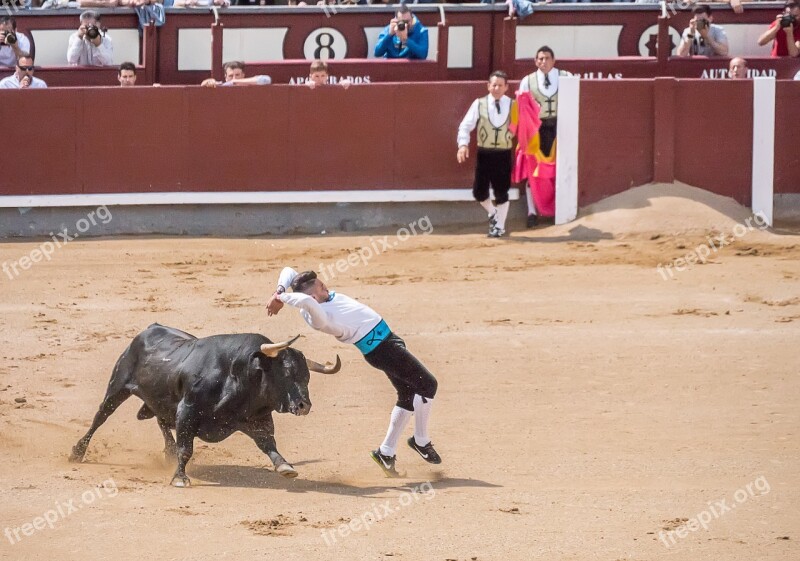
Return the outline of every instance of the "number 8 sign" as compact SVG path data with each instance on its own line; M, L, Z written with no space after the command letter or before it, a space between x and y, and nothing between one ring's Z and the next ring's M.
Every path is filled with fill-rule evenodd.
M304 55L306 59L345 59L347 52L347 42L343 34L334 28L324 27L312 31L307 37L304 44Z

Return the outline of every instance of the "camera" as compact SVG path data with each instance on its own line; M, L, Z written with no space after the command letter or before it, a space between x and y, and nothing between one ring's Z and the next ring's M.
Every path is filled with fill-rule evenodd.
M695 25L696 29L699 30L705 29L708 25L708 21L704 18L701 18L696 20Z
M88 39L93 40L100 36L100 32L99 28L95 25L89 25L91 26L87 26L86 30L85 35Z
M404 31L406 28L406 23L405 21L401 21L397 23L397 27L396 25L398 31Z
M791 14L784 14L780 20L780 28L786 28L793 25L796 21L796 17Z
M14 32L12 31L6 31L3 39L3 43L8 45L12 45L17 43L17 38Z

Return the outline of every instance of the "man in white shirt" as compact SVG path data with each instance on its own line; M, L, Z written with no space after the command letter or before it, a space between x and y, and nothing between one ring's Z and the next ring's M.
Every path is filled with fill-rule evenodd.
M469 145L471 132L477 128L477 149L475 173L473 187L473 195L477 202L486 210L489 220L489 237L498 238L505 235L505 223L509 208L508 192L510 188L512 163L513 136L509 128L512 100L505 95L508 88L508 77L503 71L495 71L490 75L487 87L489 94L474 101L461 123L458 130L457 141L458 145L457 160L461 165L469 158ZM496 206L492 204L490 197L490 185L494 192Z
M32 57L28 52L23 52L17 61L15 73L1 80L0 81L0 89L17 89L40 88L47 88L46 83L42 80L33 76L34 70L34 61Z
M536 62L537 70L521 80L519 92L529 92L540 107L539 117L542 121L539 130L539 148L544 159L555 162L555 149L557 129L557 120L559 77L566 74L555 67L555 59L554 52L549 46L543 46L536 52ZM542 209L537 209L534 198L533 187L529 182L526 197L528 208L528 215L527 225L530 229L538 224L537 216Z
M725 57L729 54L729 44L727 36L722 27L713 23L712 8L705 4L695 6L692 10L694 17L690 20L689 25L684 31L676 52L677 56L689 56L696 55L712 57L716 56Z
M83 66L108 66L113 65L113 46L110 36L101 28L100 15L92 10L81 13L80 18L80 25L77 32L70 36L67 54L68 64Z
M428 422L432 405L438 386L436 379L406 348L404 341L391 331L382 317L369 307L341 294L329 290L312 270L298 274L293 268L285 267L279 276L278 285L267 306L269 316L277 314L285 303L298 308L305 321L314 329L332 335L341 342L354 344L370 365L384 372L397 391L398 400L391 414L389 428L381 446L371 452L371 456L389 478L398 476L395 466L397 442L413 414L416 418L413 437L408 439L407 444L429 463L440 464L441 460L428 435ZM292 287L292 293L285 292L288 287Z
M16 18L6 15L0 16L0 66L14 67L21 53L30 53L30 41L27 36L17 31Z

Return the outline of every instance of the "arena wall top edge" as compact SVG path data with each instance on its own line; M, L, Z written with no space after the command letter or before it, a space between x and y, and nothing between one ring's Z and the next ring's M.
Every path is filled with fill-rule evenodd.
M385 6L277 7L232 7L218 10L221 29L217 37L211 27L216 17L208 8L168 9L165 25L154 30L152 66L147 79L164 84L196 84L218 70L222 60L244 60L251 68L248 73L269 73L275 83L297 83L307 76L308 61L317 57L331 60L335 77L348 76L365 81L388 81L471 80L484 79L494 69L504 69L514 75L532 68L532 59L537 48L545 43L555 50L558 60L583 60L577 71L588 78L651 77L659 75L696 76L678 64L650 69L646 64L633 72L622 67L631 58L656 57L660 9L658 4L613 3L601 4L537 5L535 13L524 20L508 20L505 5L414 5L415 12L428 28L430 37L429 62L441 65L436 72L419 65L419 72L412 70L394 76L394 69L382 68L373 57L374 45L393 8ZM98 85L104 83L82 68L66 67L66 45L82 9L36 10L16 13L19 29L32 37L37 66L45 80L50 69L58 70L48 83L54 86ZM715 21L725 27L730 40L732 56L768 57L769 47L757 47L755 40L782 7L780 2L748 3L744 14L734 14L727 4L713 4ZM147 64L134 10L127 9L100 9L114 42L115 63L127 60ZM691 14L688 10L676 10L666 21L672 54ZM216 55L209 45L213 37L218 42ZM616 72L608 69L616 60L621 66ZM354 64L371 59L373 65ZM350 65L337 73L336 65ZM446 26L440 25L443 9ZM438 57L443 48L447 57Z

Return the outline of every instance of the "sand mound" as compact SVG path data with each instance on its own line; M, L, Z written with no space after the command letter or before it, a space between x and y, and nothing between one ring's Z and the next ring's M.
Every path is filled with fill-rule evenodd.
M577 220L553 229L553 234L565 234L576 228L595 232L602 237L610 236L617 237L644 234L681 235L714 231L730 233L737 224L745 224L748 218L756 229L763 225L762 221L753 219L751 211L732 199L681 183L677 182L671 184L657 183L634 188L581 209ZM770 235L766 232L754 232L759 234Z

